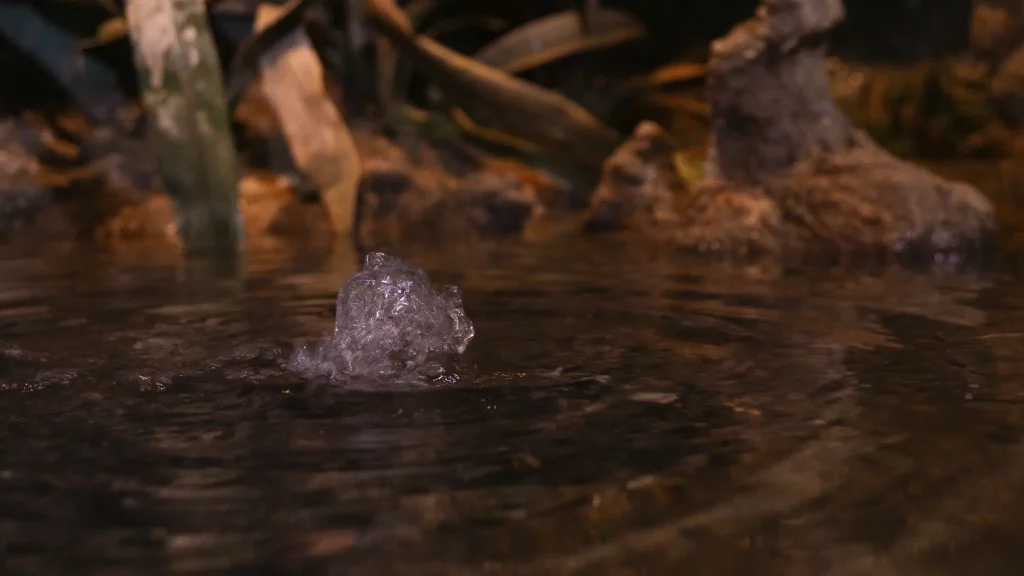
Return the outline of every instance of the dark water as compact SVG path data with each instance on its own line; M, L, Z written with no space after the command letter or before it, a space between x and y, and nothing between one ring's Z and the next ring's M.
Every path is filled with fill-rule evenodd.
M5 254L0 261L0 563L3 574L467 574L694 574L879 575L1012 574L1024 560L1024 291L1010 265L984 275L889 271L858 277L824 274L768 281L604 246L556 246L408 256L439 282L459 284L478 333L466 355L466 379L454 386L388 391L346 390L291 374L280 366L298 343L315 339L332 326L334 293L359 262L354 254L258 252L237 275L222 267L217 283L156 253L108 258L74 252L28 257Z

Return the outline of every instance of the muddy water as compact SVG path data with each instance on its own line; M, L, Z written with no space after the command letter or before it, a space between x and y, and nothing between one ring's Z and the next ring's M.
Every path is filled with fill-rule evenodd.
M332 326L334 293L359 262L351 251L255 250L241 268L185 269L170 256L148 252L116 257L73 251L47 254L7 251L0 258L0 562L4 574L696 574L877 575L1011 574L1024 560L1024 419L1024 293L1015 259L1008 256L989 274L889 271L869 275L815 274L770 281L605 244L564 244L404 254L439 282L459 284L476 330L459 384L367 392L302 378L281 367L296 345L315 339Z

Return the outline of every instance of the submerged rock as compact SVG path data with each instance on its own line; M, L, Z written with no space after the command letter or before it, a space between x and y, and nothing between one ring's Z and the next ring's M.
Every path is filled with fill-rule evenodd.
M895 158L849 122L833 101L825 59L825 36L844 16L842 0L762 0L756 15L713 44L708 68L713 121L703 182L681 208L679 221L653 231L693 251L745 258L757 256L779 261L826 254L838 258L860 255L890 254L958 258L986 246L994 230L993 208L985 197L970 185L945 180L916 165ZM629 222L633 228L650 229L651 218L643 217ZM629 142L620 147L620 153L637 144ZM615 163L618 152L607 161Z
M463 309L460 289L450 285L435 291L424 272L395 257L376 251L366 256L364 268L348 280L338 293L335 330L314 346L300 349L291 361L292 368L308 376L326 376L341 380L357 380L373 384L434 381L453 375L450 360L463 353L474 335L474 328Z

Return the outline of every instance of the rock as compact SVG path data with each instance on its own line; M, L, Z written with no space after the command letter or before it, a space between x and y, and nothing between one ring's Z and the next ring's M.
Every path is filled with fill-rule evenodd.
M949 255L957 259L983 248L993 230L993 210L988 200L970 185L946 180L922 168L895 158L875 146L863 145L839 154L823 156L801 163L783 177L766 181L765 189L775 199L786 219L806 244L836 255L867 254L891 251L902 256L928 260Z
M81 136L83 156L83 160L96 163L100 168L104 185L140 199L144 196L162 188L159 160L146 139L144 111L134 106L119 110L121 130L111 125L94 126Z
M673 237L691 250L748 256L754 253L780 260L792 256L890 254L930 257L953 254L958 258L988 245L994 226L993 207L977 190L965 184L947 181L918 166L896 159L850 123L833 102L825 64L825 36L844 16L841 0L762 0L755 16L713 43L708 69L712 107L712 129L704 178Z
M155 243L177 243L177 235L174 223L174 208L170 198L165 194L152 194L137 202L125 203L112 210L112 214L107 215L97 224L92 232L92 239L99 244L112 248L117 248Z
M990 93L997 105L1012 125L1021 126L1024 122L1024 45L1021 45L1010 53L997 67L990 84Z
M685 210L683 221L673 236L678 243L698 253L719 253L741 258L769 258L782 261L789 255L832 261L881 257L890 252L899 258L930 261L937 258L957 260L976 250L992 229L992 210L987 200L973 188L965 184L947 181L917 166L896 159L876 148L865 146L840 154L822 156L801 163L782 176L766 178L761 185L739 186L730 182L706 183Z
M802 160L815 155L841 153L867 137L857 132L833 102L825 60L825 44L822 36L843 19L842 0L763 0L753 18L737 26L724 37L712 43L708 70L712 113L708 160L705 169L705 178L712 181L726 180L740 184L757 184L765 177L783 173Z
M294 182L285 176L256 171L249 171L243 175L239 184L240 209L245 225L246 237L253 238L257 237L301 239L306 245L317 239L332 237L332 231L327 214L316 202L303 200L297 192Z
M41 168L34 151L30 151L26 145L31 143L33 139L28 126L13 118L0 119L0 236L4 236L29 224L39 213L53 202L53 194L41 180Z
M24 228L26 236L41 235L49 238L94 240L109 247L127 247L150 243L177 243L172 200L161 190L159 175L146 141L142 124L126 110L121 131L112 126L93 126L78 113L59 116L60 138L47 126L37 128L18 120L0 120L0 238L16 228ZM431 143L415 134L389 139L375 126L364 124L353 130L365 169L360 188L357 235L363 247L434 238L457 239L517 236L545 208L532 184L544 185L552 198L562 193L559 183L524 165L513 171L511 162L453 146ZM240 176L239 200L247 241L302 238L304 243L333 237L324 211L316 201L319 194L303 194L304 180L297 176L284 148L279 155L257 152ZM259 99L251 100L245 118L251 131L243 140L249 145L274 137L275 125L258 110ZM36 157L41 154L55 156L59 169L49 168ZM267 164L280 168L278 175L264 168Z
M451 144L432 142L415 132L405 131L393 138L384 135L376 123L349 119L349 126L363 165L363 174L360 183L355 235L360 245L366 247L392 245L406 241L413 241L517 236L532 219L542 213L544 204L535 188L540 185L551 199L565 195L564 185L525 165L514 168L509 162ZM295 173L296 169L282 137L279 122L259 91L246 90L234 117L240 125L237 136L248 153L250 163L281 173Z
M447 192L455 187L455 178L444 171L429 168L438 162L432 155L430 159L418 158L418 163L402 148L380 133L372 130L355 130L353 134L363 162L363 177L360 185L356 235L361 245L370 246L399 241L418 230L422 232L436 222L436 213Z
M414 241L516 236L522 233L531 220L543 212L543 203L534 185L543 185L548 196L564 195L559 183L541 174L529 174L530 169L511 170L508 163L479 152L464 150L455 145L432 142L414 132L404 132L393 138L387 137L373 122L350 120L349 126L363 165L363 173L359 187L355 234L359 244L365 247L392 245L407 241ZM294 173L296 169L283 142L279 124L262 95L254 91L247 91L236 112L236 120L243 126L238 135L249 153L249 161L275 172Z
M761 188L710 184L702 187L700 191L685 208L684 216L678 226L671 232L670 237L676 244L701 254L728 254L743 260L773 259L782 254L787 234L793 233L785 225L783 213L778 204Z
M686 187L673 168L671 156L674 149L665 132L656 124L650 121L639 124L630 138L613 152L603 165L601 180L591 199L586 219L586 230L593 231L628 228L642 230L677 222L678 217L674 207L676 200L686 192Z
M458 149L432 144L418 137L396 142L373 130L356 129L354 136L364 163L363 179L360 186L357 237L362 246L379 246L410 240L464 240L468 238L518 236L544 209L536 190L518 174L496 172Z
M973 55L994 62L1002 59L1022 40L1021 11L1021 3L1017 0L973 0L969 34L970 48Z
M39 238L59 242L93 238L105 244L157 234L164 242L167 228L173 221L173 213L154 200L151 192L158 189L160 182L156 162L140 129L144 124L139 107L127 106L114 111L111 125L95 125L78 110L66 110L54 116L52 122L28 113L23 119L3 121L17 126L34 182L32 213L21 211L19 239L31 242Z
M609 157L588 214L589 228L634 228L695 253L716 254L740 260L772 261L774 267L816 260L847 261L870 257L958 261L987 247L994 231L993 208L986 198L970 185L945 180L920 167L895 158L849 121L834 103L825 58L825 36L844 16L842 0L762 0L755 16L713 43L708 67L712 112L710 136L702 183L690 194L679 194L680 179L672 174L671 151L660 145L660 129L649 123L640 125L632 137Z
M515 175L483 170L478 170L460 180L457 194L448 198L451 213L456 221L449 223L453 227L467 225L471 230L486 236L499 236L514 235L521 232L529 220L544 211L533 187Z

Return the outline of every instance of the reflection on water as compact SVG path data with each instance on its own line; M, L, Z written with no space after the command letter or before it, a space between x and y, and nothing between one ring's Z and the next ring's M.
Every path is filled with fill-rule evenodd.
M5 573L332 574L664 574L909 575L1013 573L1022 556L1023 518L1024 294L1013 275L925 275L896 270L855 279L837 274L760 281L659 256L639 257L611 246L563 246L405 255L439 283L459 284L477 335L466 354L462 382L391 392L349 390L291 373L284 367L295 346L316 339L333 325L335 291L360 262L353 253L259 254L208 282L154 255L102 260L80 254L0 259L0 547Z

